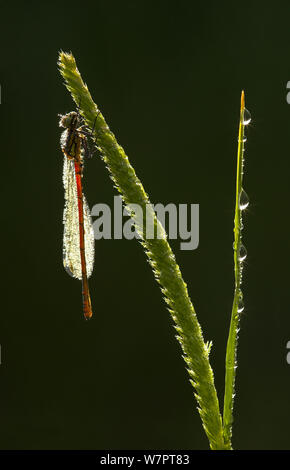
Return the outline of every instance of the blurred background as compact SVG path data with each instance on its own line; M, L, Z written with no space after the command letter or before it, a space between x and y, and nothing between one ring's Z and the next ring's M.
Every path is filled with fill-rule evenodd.
M96 243L95 267L90 283L94 317L89 323L82 318L81 283L67 276L62 264L62 218L64 201L62 179L63 159L59 143L58 113L70 112L74 106L57 69L58 51L73 51L82 76L111 129L126 152L153 203L200 204L200 245L195 251L180 251L180 239L171 243L186 282L206 339L214 341L210 357L221 406L224 392L224 362L233 293L233 223L238 122L241 90L245 90L247 107L253 116L247 134L244 186L251 200L244 219L243 241L249 253L245 263L243 288L245 305L239 340L233 445L239 449L289 449L290 389L290 366L287 362L287 343L290 339L289 267L290 135L290 106L286 100L290 69L289 2L277 2L274 6L261 1L244 3L241 9L233 2L97 1L40 4L2 5L1 47L1 201L2 293L0 328L1 359L0 374L0 449L208 449L208 442L203 430L173 325L140 244L133 240L101 240ZM85 167L84 186L90 206L100 202L112 205L116 193L103 162L96 155Z

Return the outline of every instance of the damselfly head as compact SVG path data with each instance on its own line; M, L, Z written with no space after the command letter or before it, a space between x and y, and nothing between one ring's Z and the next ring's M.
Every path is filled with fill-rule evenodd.
M64 115L60 115L60 119L59 124L60 127L77 129L76 128L80 126L80 120L78 114L78 113L74 112L74 111Z

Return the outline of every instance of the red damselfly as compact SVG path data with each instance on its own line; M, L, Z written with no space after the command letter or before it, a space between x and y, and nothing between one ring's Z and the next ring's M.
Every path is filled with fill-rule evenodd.
M65 128L61 137L61 148L64 155L63 180L65 195L65 204L63 220L64 225L63 244L63 261L66 271L73 277L82 281L83 314L86 319L90 319L92 315L91 299L89 290L88 279L92 273L94 261L94 233L92 225L89 207L83 193L82 180L84 164L84 158L88 153L88 148L87 135L90 135L81 121L81 115L77 112L71 112L60 117L59 125Z

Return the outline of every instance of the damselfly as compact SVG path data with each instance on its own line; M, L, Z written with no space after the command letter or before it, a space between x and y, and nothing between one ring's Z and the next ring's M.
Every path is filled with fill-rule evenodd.
M82 179L84 164L84 158L88 153L87 131L85 126L81 124L81 115L77 112L71 112L62 116L59 123L60 127L65 127L61 137L61 148L64 155L63 180L65 195L65 204L63 220L64 225L63 244L63 263L66 270L70 275L82 281L83 312L86 319L92 318L92 310L89 290L88 279L92 273L94 261L94 233L91 220L89 207L83 193L82 183Z

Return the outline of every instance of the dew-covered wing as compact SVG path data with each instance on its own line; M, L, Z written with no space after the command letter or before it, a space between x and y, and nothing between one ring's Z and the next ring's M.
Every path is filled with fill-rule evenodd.
M63 217L64 230L63 239L63 262L66 270L71 276L82 280L82 275L80 251L79 226L78 203L74 161L64 157L63 180L65 195L65 205ZM94 233L89 208L85 198L83 195L83 213L84 221L85 243L85 257L88 277L92 274L94 261Z

